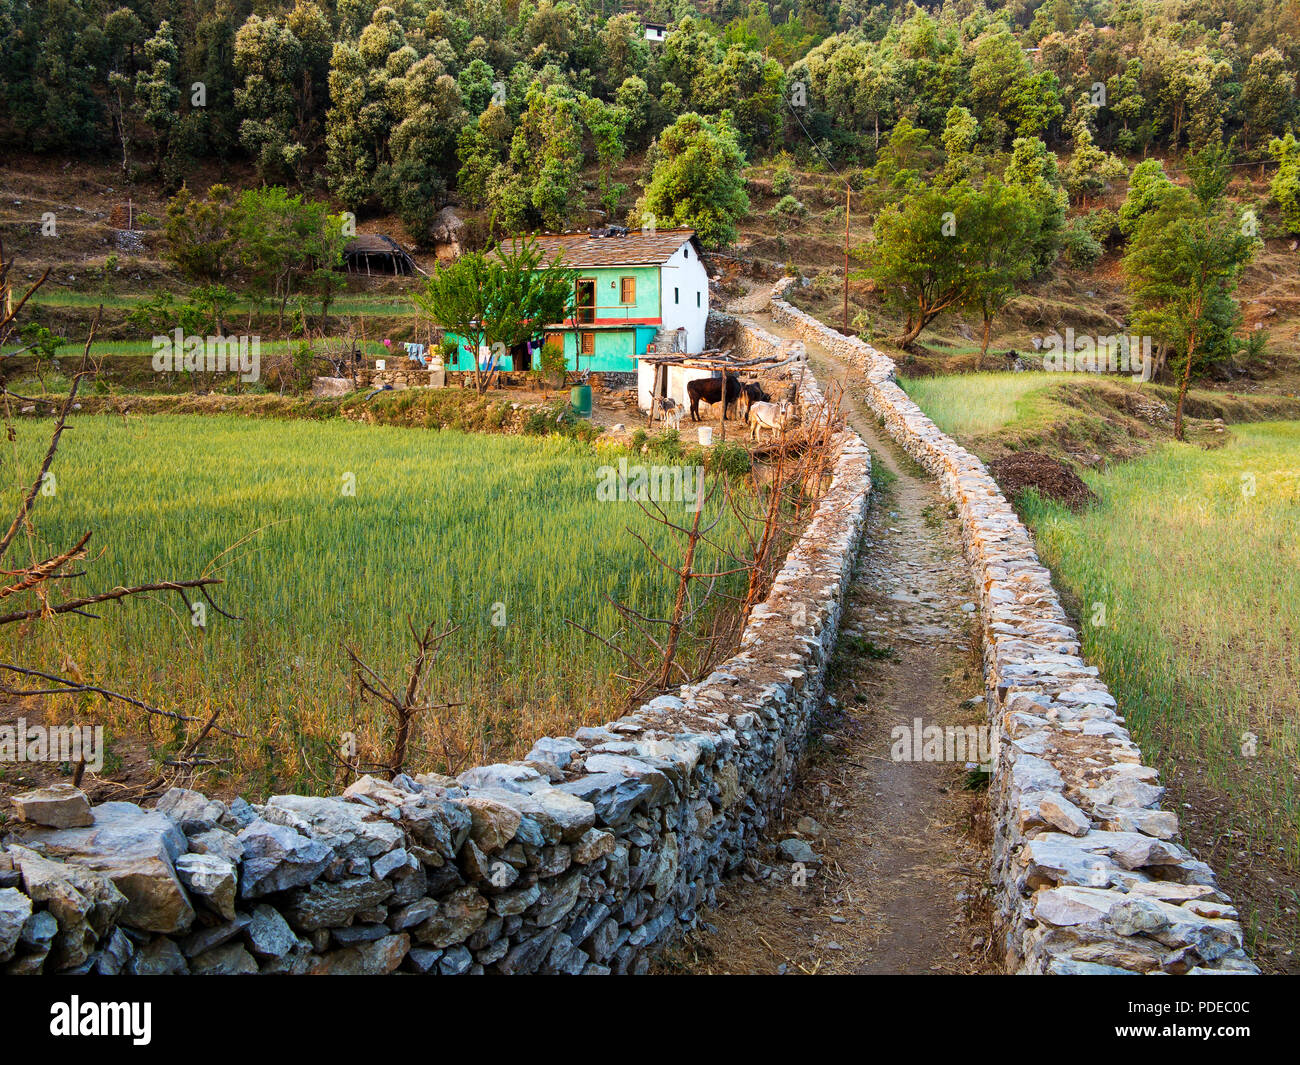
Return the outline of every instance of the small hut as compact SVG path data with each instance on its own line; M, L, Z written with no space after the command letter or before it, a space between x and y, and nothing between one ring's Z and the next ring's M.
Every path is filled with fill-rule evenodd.
M463 218L452 207L448 206L441 209L435 217L430 229L429 235L437 260L441 263L453 261L459 257L462 251L462 242L465 236L466 224Z
M345 265L348 273L364 273L369 277L375 274L388 275L412 275L417 272L424 273L408 252L390 237L382 234L357 234L344 248Z

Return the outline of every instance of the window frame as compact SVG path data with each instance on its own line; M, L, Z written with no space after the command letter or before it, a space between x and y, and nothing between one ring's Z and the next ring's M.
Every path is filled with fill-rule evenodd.
M625 306L635 306L637 302L637 278L634 276L621 276L619 280L619 289L620 305ZM626 288L630 285L631 289L631 299L627 298Z

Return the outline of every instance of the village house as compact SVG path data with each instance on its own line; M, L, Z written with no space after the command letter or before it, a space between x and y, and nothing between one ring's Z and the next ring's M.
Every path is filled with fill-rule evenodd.
M611 227L589 233L543 234L528 238L535 243L546 265L558 260L574 275L574 316L563 322L549 323L539 332L562 343L567 369L630 373L636 371L638 358L650 352L676 351L697 353L703 350L709 307L708 276L696 234L690 229L647 231ZM537 360L530 352L516 351L504 356L498 368L505 370L536 368ZM469 369L468 356L463 353L453 369Z

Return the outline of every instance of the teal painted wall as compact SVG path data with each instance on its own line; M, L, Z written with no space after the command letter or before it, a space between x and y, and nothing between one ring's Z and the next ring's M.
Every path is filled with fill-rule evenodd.
M563 336L566 366L571 370L630 372L636 370L636 356L645 353L659 326L634 324L627 329L615 328L614 323L627 319L660 319L660 268L656 266L621 266L574 270L574 280L594 280L596 296L595 321L590 329L595 335L595 355L579 359L577 330L565 329ZM621 280L626 277L636 278L636 300L633 305L620 304ZM474 369L472 357L458 347L457 360L448 364L447 369L467 371ZM500 369L513 370L513 361L510 356L504 356ZM389 359L394 365L398 359ZM458 346L463 342L457 337Z

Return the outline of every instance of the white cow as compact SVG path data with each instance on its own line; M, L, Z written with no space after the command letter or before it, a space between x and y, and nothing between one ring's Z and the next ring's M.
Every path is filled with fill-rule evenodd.
M751 426L751 437L756 443L759 439L760 430L764 428L770 429L774 436L780 434L793 422L795 413L789 401L784 399L778 402L757 402L750 405L748 415Z

